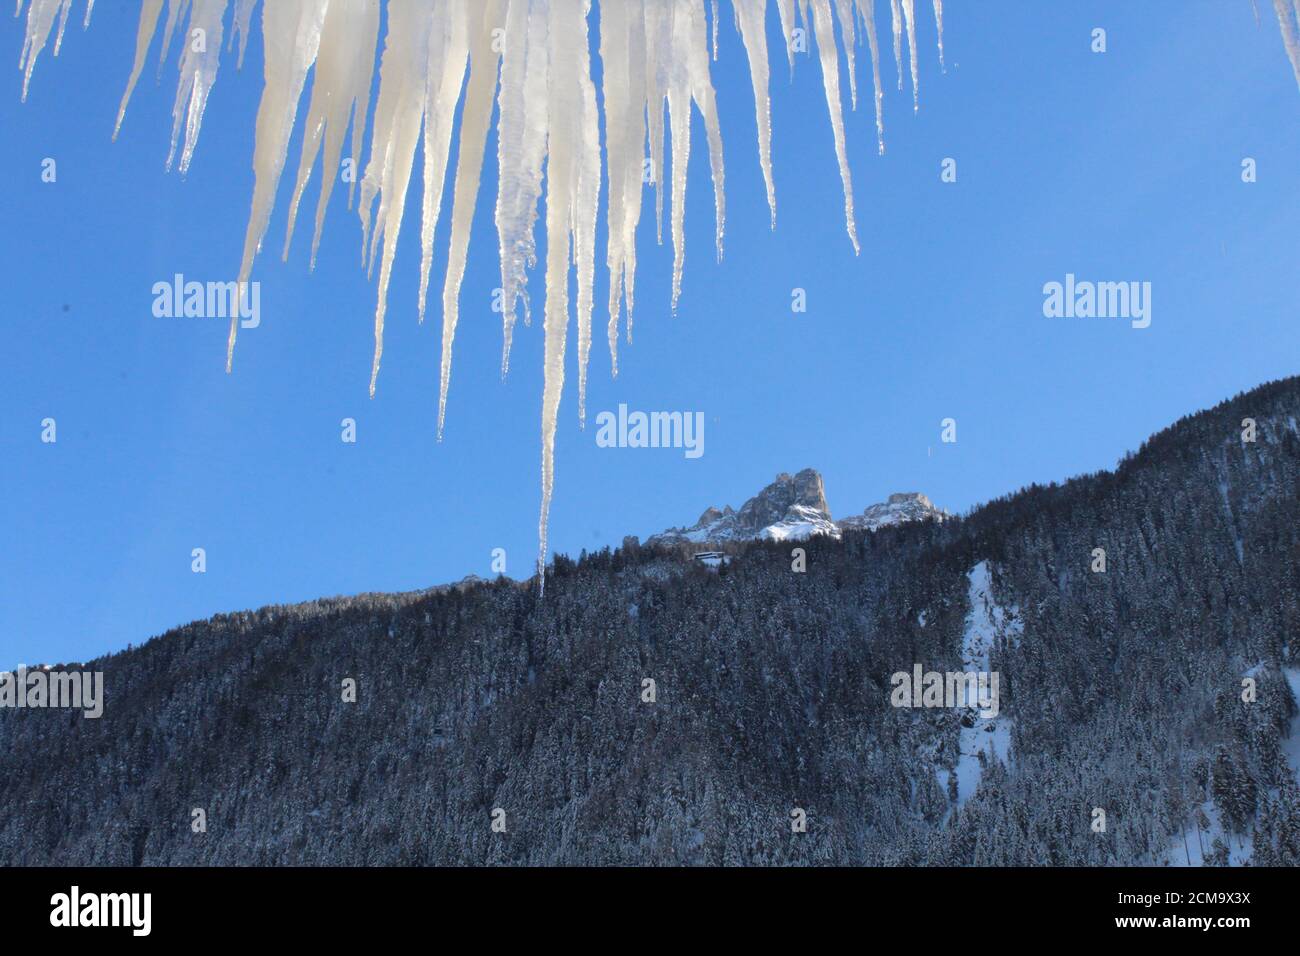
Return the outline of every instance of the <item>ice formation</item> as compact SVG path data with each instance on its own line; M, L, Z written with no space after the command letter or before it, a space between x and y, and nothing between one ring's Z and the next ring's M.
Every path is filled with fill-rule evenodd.
M448 263L443 286L438 435L444 426L461 285L492 115L497 114L497 192L495 207L501 270L503 326L502 375L507 373L518 306L528 324L527 275L538 259L534 233L540 202L545 208L544 362L539 569L544 569L555 438L571 312L576 313L579 420L584 422L587 363L591 344L599 192L607 188L605 261L610 280L606 338L615 375L620 319L631 341L636 267L636 236L645 184L653 184L658 238L663 234L663 170L670 169L673 309L680 298L685 258L684 218L693 110L703 117L714 194L716 253L721 257L726 219L721 127L710 70L718 55L719 0L603 0L597 3L605 162L588 32L594 0L264 0L262 10L265 85L256 118L253 198L238 272L247 282L265 237L309 72L312 89L283 248L286 257L306 184L323 149L322 180L311 247L312 267L349 125L351 166L357 169L370 106L382 16L386 23L367 162L361 185L362 265L379 270L370 391L373 396L381 363L388 288L417 150L423 155L419 316L423 317L454 132L459 134L452 185ZM846 230L858 250L840 82L842 46L852 106L857 100L855 49L865 31L872 69L874 115L879 149L884 150L883 100L874 0L774 0L789 69L815 42L844 197ZM231 15L227 53L237 41L241 65L258 0L167 0L159 66L181 30L171 152L183 174L191 162L221 59L226 14ZM733 18L748 60L757 122L757 150L773 226L777 217L769 99L768 0L731 0ZM26 35L20 59L25 100L36 61L54 30L57 56L73 0L17 0L17 15L27 2ZM914 107L919 103L915 0L879 0L889 6L899 89L903 89L905 36ZM142 0L135 53L115 127L116 137L158 29L165 0ZM1297 63L1295 33L1282 0L1275 0L1289 55ZM940 62L943 56L942 0L933 0ZM232 322L226 361L231 368L237 323ZM571 274L576 274L576 303L568 302Z
M301 199L318 156L324 151L310 262L313 269L326 211L349 127L351 168L357 169L368 118L382 6L387 23L361 198L362 264L379 268L370 392L373 396L380 368L388 288L417 148L423 164L419 319L423 318L453 134L459 132L442 303L443 322L437 427L442 438L462 282L490 121L496 109L498 182L495 210L501 269L503 326L502 375L507 373L518 303L528 324L527 273L536 263L534 229L544 186L546 234L539 572L544 570L555 439L570 316L569 276L576 271L579 420L585 421L585 386L592 331L596 230L602 176L607 189L608 346L615 376L620 317L631 342L636 264L636 236L645 184L654 184L657 234L661 243L666 124L671 163L672 306L677 309L685 258L684 218L692 107L703 117L715 199L717 256L722 254L725 219L723 143L709 64L718 59L719 0L602 0L597 4L606 159L603 167L588 25L594 0L264 0L262 10L265 84L256 119L254 190L239 271L239 282L247 282L267 230L308 73L314 74L303 144L289 210L284 252L287 258ZM774 0L790 71L815 40L844 199L846 231L858 249L840 86L840 46L844 51L852 106L857 100L855 50L863 27L871 63L878 151L884 152L883 95L874 0ZM190 165L220 63L228 0L167 0L159 69L182 22L169 168L180 145L180 172ZM777 219L769 99L768 0L730 0L752 80L758 151L773 228ZM19 63L25 101L38 57L54 32L53 56L59 53L74 0L16 0L16 17L27 3L26 32ZM904 37L914 108L919 106L916 0L879 0L888 4L898 89L904 89ZM161 20L164 0L142 0L135 52L113 131L116 139ZM1285 50L1300 86L1300 0L1273 0ZM238 37L238 66L242 65L257 0L234 0L228 52ZM940 67L944 57L942 0L932 0ZM237 318L230 328L226 370L233 360ZM89 27L95 0L86 0L83 27Z
M1284 0L1272 0L1280 28L1285 49L1297 81L1300 86L1300 22L1300 0L1292 0L1290 5Z

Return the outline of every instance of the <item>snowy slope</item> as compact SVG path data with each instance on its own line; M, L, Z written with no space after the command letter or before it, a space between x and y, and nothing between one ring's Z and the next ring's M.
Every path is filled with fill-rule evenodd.
M1014 644L1019 642L1022 629L1015 607L1003 608L994 597L988 561L980 561L968 574L968 598L970 606L962 637L962 669L969 672L987 672L990 668L990 653L1000 638ZM981 773L979 756L982 751L988 760L995 756L1004 763L1010 763L1011 719L1002 713L992 718L982 718L974 702L970 700L959 737L959 757L954 771L939 770L940 783L946 787L950 775L955 774L957 778L958 804L964 803L977 789Z

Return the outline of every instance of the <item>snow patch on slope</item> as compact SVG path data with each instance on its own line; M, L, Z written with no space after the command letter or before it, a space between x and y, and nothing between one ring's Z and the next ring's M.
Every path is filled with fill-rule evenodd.
M999 639L1018 644L1023 628L1016 607L1004 608L994 598L990 568L987 561L981 561L967 574L969 607L962 638L962 663L964 671L987 672L990 668L990 656ZM989 760L995 757L1005 763L1010 763L1011 719L1000 713L994 718L981 717L975 701L968 699L959 736L959 756L954 770L939 769L940 784L947 785L949 777L955 774L957 781L957 802L960 806L975 793L982 771L980 754Z
M1199 808L1209 822L1208 827L1200 828L1191 820L1184 827L1181 839L1176 839L1166 851L1162 864L1171 867L1199 867L1205 865L1205 857L1210 854L1215 840L1220 839L1229 849L1229 866L1242 866L1248 864L1253 852L1253 839L1247 835L1230 835L1221 823L1217 809L1212 801L1205 801Z

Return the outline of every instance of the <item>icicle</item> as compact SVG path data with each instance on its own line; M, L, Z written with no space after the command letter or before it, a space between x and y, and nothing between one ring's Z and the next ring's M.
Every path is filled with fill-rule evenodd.
M1300 85L1300 42L1297 38L1296 28L1292 19L1292 12L1286 7L1286 0L1273 0L1275 12L1278 20L1286 53L1292 66L1298 85ZM1300 20L1300 6L1296 6L1296 20Z
M608 234L607 263L610 275L608 338L612 375L618 376L617 343L621 299L626 299L629 327L632 320L636 258L635 234L641 211L646 130L646 77L645 12L642 3L638 2L611 4L600 12L600 48L605 109L607 165L609 183L607 220Z
M700 11L690 0L678 0L677 24L681 22L683 11L689 9L696 22L692 28L696 33L695 42L690 42L689 38L683 39L678 51L686 51L691 96L700 111L704 121L709 150L710 167L715 199L715 251L718 262L722 260L725 225L725 170L720 125L703 32L704 25Z
M192 0L190 19L180 65L180 79L173 111L173 130L166 168L170 170L174 158L183 116L185 116L185 138L179 168L182 175L187 172L199 134L208 96L215 81L219 64L224 14L228 0Z
M848 163L843 122L838 70L838 57L828 0L810 0L812 7L814 27L823 76L825 93L832 126L835 148L844 195L846 227L856 255L860 250L856 229L852 187Z
M234 24L231 39L232 46L237 34L239 39L239 48L236 68L241 70L243 65L253 12L257 0L237 0L234 17ZM350 4L354 0L345 0ZM271 0L272 4L277 0Z
M918 57L915 29L915 0L902 0L907 33L911 78L914 103L914 112L919 110Z
M943 13L942 0L933 0L933 6L936 23L938 52L941 71L946 72L946 66L944 60L943 31Z
M37 57L47 41L57 15L59 21L53 53L56 58L59 54L73 0L33 0L29 9L23 51L20 57L20 70L24 70L23 96L24 100ZM89 28L95 0L86 0L86 10L83 22L83 29ZM17 0L14 17L18 17L22 11L24 0Z
M878 154L883 155L885 151L883 132L883 93L880 80L878 39L876 30L874 12L874 0L858 0L859 9L865 22L872 69L875 109L876 128L878 141Z
M429 38L435 18L447 18L455 5L442 3L432 11L413 0L388 4L388 28L380 69L380 81L370 158L362 185L360 211L363 227L364 256L372 272L379 251L380 271L374 327L374 352L368 393L374 397L382 355L388 288L426 102ZM376 194L380 202L372 230L370 216Z
M902 15L900 0L890 0L891 6L891 23L893 38L893 48L897 71L897 87L899 91L903 90L902 30Z
M711 0L711 36L710 40L711 56L712 60L716 63L718 56L717 52L718 38L718 0Z
M296 183L289 208L283 257L287 261L301 199L324 139L324 155L320 196L317 205L309 268L314 269L326 211L337 178L344 138L352 115L351 164L354 175L350 177L349 203L351 207L370 97L379 22L379 0L350 0L328 6L322 30Z
M795 62L794 58L795 0L777 0L778 13L791 76L793 76Z
M690 0L675 0L669 11L672 32L667 67L667 95L672 154L672 234L674 250L672 293L672 309L675 314L680 294L685 257L684 214L691 134L691 102L697 103L703 118L708 136L715 197L715 236L717 255L721 257L725 220L724 175L720 135L712 86L709 78L705 28L700 8Z
M63 29L72 0L31 0L27 15L25 39L18 68L24 72L21 100L25 102L37 58L44 47L53 28L55 17L60 17L60 24L54 52L57 57ZM23 5L20 0L14 16L19 16Z
M581 39L575 52L578 65L576 99L578 129L575 140L577 151L575 159L577 165L574 200L572 213L573 253L577 290L578 366L579 381L578 390L580 427L585 427L585 399L588 363L591 343L591 321L593 309L596 233L601 175L601 158L598 115L594 83L591 78L590 56L587 29L590 0L574 0L581 17Z
M671 293L671 309L675 316L680 295L685 259L685 236L684 231L685 197L691 140L691 108L689 78L686 65L680 57L670 57L670 77L667 89L667 97L672 159L672 193L671 230L674 253ZM671 13L673 30L671 50L678 51L680 42L691 42L691 10L676 5Z
M495 217L498 232L502 290L503 342L501 375L508 374L516 301L522 298L526 324L531 319L527 289L527 271L536 261L534 229L542 188L543 166L547 142L548 120L547 86L549 74L548 11L543 4L526 0L512 0L506 23L499 96L498 145L499 180Z
M59 12L59 21L53 54L57 57L60 51L70 11L72 0L62 0L62 4Z
M771 227L775 230L776 214L776 201L771 159L771 119L770 114L768 56L766 33L766 0L734 0L739 28L748 57L755 102L759 157L769 206Z
M854 22L853 0L836 0L836 11L841 31L841 35L845 52L847 70L850 86L852 110L856 110L857 98L855 52L856 38Z
M158 78L161 78L162 67L169 51L175 28L181 16L188 12L190 0L168 0L168 14L164 29L163 41L160 51L157 72Z
M650 160L652 181L655 187L656 233L658 245L663 243L662 212L663 203L664 137L668 75L672 42L672 8L669 0L645 0L644 12L646 55L647 110L649 130ZM630 344L632 328L629 320L628 339Z
M581 15L581 36L586 43L585 12L578 9L580 0L553 0L551 7L551 29L549 35L550 64L548 90L549 144L546 180L546 298L544 310L544 381L541 417L541 497L538 564L539 588L544 589L549 511L553 488L555 433L563 384L568 318L569 250L574 198L578 177L576 150L580 136L574 103L578 82L574 14Z
M257 116L253 166L255 183L237 282L241 297L245 294L255 255L260 248L270 217L307 73L316 58L328 0L302 0L295 4L267 3L263 8L264 86ZM230 373L239 319L237 309L230 323L226 368Z
M130 99L144 65L148 50L154 36L164 0L144 0L137 32L135 58L126 89L122 98L113 134L113 141L117 139Z
M499 71L497 226L504 297L502 372L507 372L517 299L528 322L527 274L537 256L534 228L544 186L547 219L542 426L542 503L539 521L539 565L544 568L569 315L568 272L575 269L579 420L583 423L591 334L601 162L599 119L587 38L591 0L387 0L388 23L367 166L361 187L362 263L379 266L371 395L380 365L388 291L416 150L422 146L424 186L419 314L423 318L452 138L459 135L445 280L437 432L443 431L460 294ZM689 0L610 0L600 19L609 185L607 265L610 271L609 338L612 371L617 372L618 322L625 304L631 342L636 264L636 234L642 210L647 139L658 238L662 243L665 151L671 149L672 306L680 299L685 257L684 221L693 109L699 108L707 137L715 203L715 246L720 258L725 230L725 176L720 125L709 65L718 58L718 4ZM382 0L270 0L262 6L266 79L258 114L253 162L255 184L238 276L246 284L270 219L307 73L316 68L286 231L287 254L305 186L323 149L323 172L310 257L313 265L348 126L354 167L360 157L375 63ZM836 24L845 47L851 98L856 106L856 8L863 15L871 51L878 146L883 153L883 98L873 0L776 0L788 63L793 71L796 21L816 42L845 201L846 229L858 249L842 111ZM158 67L167 59L172 37L185 20L168 166L174 160L185 120L180 170L188 170L219 64L226 0L168 0ZM775 217L765 0L733 0L735 19L751 70L759 156L773 226ZM35 61L58 23L54 52L58 52L72 0L31 0L21 61L25 97ZM163 0L142 0L133 64L114 128L118 132L161 18ZM919 102L914 0L890 0L899 85L902 89L902 28L907 27L914 102ZM238 38L241 63L257 0L235 0L229 49ZM1296 64L1296 29L1284 0L1277 0L1284 42ZM942 0L933 1L942 64Z
M480 180L493 94L496 87L500 54L494 35L502 21L502 0L473 0L469 14L471 27L470 74L462 113L459 152L456 171L448 267L444 280L442 346L437 434L441 441L450 379L453 341L458 320L459 293L466 265L471 226Z
M450 4L444 16L435 19L431 35L426 90L422 219L421 234L422 253L418 305L419 323L424 320L436 229L440 216L454 122L454 111L464 85L469 55L469 14L463 3Z

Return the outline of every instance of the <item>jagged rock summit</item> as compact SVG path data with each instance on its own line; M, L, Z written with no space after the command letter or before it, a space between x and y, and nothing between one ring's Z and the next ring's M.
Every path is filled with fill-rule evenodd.
M820 534L838 538L845 529L866 530L913 521L946 519L949 513L935 507L925 495L918 493L891 494L887 502L871 505L862 513L837 522L832 517L825 496L823 479L817 470L809 468L792 475L783 473L739 509L708 507L692 527L669 529L648 539L647 544L684 544L711 546L758 539L797 540Z
M940 520L950 517L949 513L934 506L927 496L918 492L892 493L885 502L871 505L861 514L848 517L837 522L838 528L874 530L881 527L913 521Z

